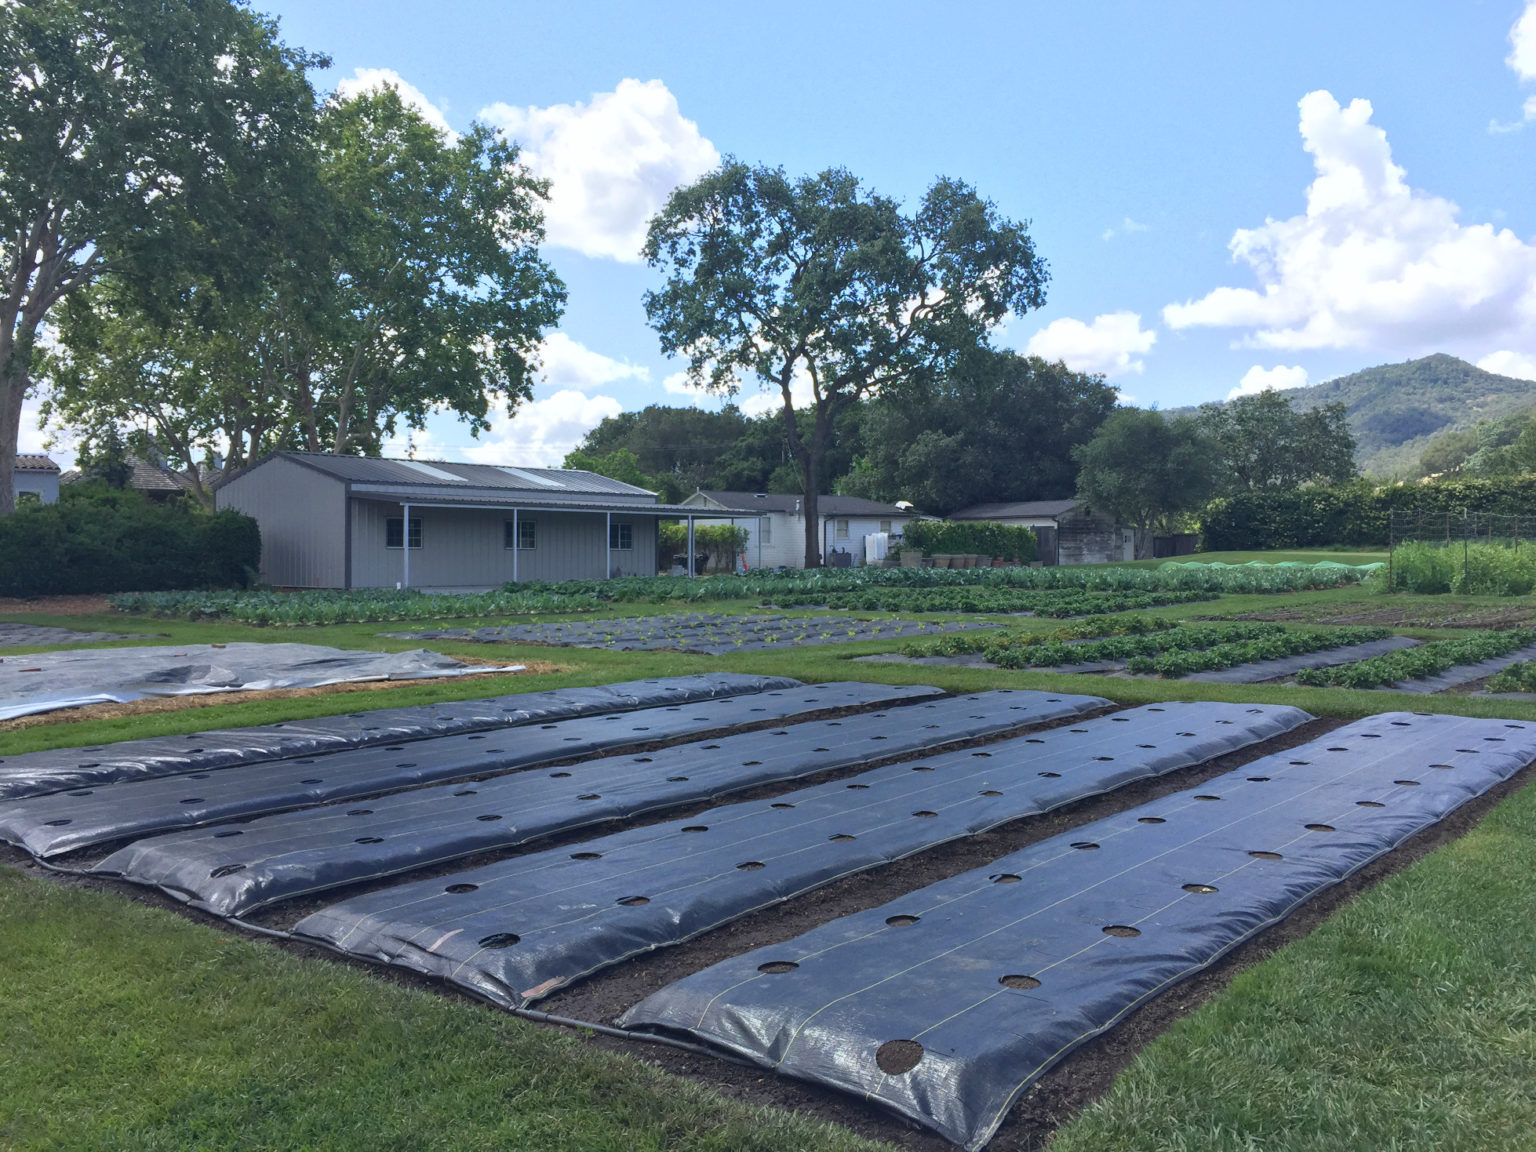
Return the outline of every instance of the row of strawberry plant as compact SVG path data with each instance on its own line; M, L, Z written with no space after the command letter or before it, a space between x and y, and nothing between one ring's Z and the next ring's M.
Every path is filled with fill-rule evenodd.
M1151 656L1133 657L1127 668L1132 672L1158 674L1166 678L1177 678L1195 672L1211 671L1384 639L1392 634L1389 629L1357 626L1311 631L1289 631L1255 640L1221 643L1205 649L1178 649Z
M1179 626L1176 622L1158 617L1124 614L1086 617L1048 631L1026 633L968 632L949 634L931 641L908 644L902 651L910 656L971 654L998 647L1023 647L1124 635L1140 635L1171 630Z
M1305 670L1297 675L1298 682L1307 685L1368 689L1435 675L1455 666L1475 663L1512 652L1536 642L1536 631L1525 629L1495 632L1483 631L1463 638L1431 642L1412 649L1404 649L1367 660L1331 668Z
M955 587L938 589L882 588L843 592L777 592L763 600L765 604L781 608L802 607L824 607L835 610L907 612L993 613L1026 612L1056 618L1126 611L1213 600L1219 594L1206 591L1139 592L1091 592L1075 590L1042 590Z
M1491 678L1486 686L1489 692L1536 692L1536 662L1525 661L1510 665Z

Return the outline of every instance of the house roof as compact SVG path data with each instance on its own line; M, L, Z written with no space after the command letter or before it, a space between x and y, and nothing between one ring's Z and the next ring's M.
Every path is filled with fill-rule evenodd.
M154 492L158 491L180 493L187 487L168 471L137 456L129 456L132 468L127 487L140 492Z
M25 454L19 454L14 457L14 471L57 473L61 472L59 466L45 455Z
M1055 518L1077 507L1081 502L1075 499L1051 500L979 504L951 513L949 520L998 520L1018 518Z
M384 486L403 489L470 490L534 493L552 503L582 501L589 497L655 497L653 492L587 471L531 467L517 467L437 461L400 460L291 451L279 451L262 458L236 474L244 475L276 456L288 459L349 483ZM234 477L228 473L214 484L219 488Z
M803 498L796 495L710 490L700 490L685 503L700 497L722 508L750 514L773 513L796 514L799 510ZM836 516L876 516L888 518L915 518L916 513L911 510L863 498L833 495L822 495L818 502L821 517Z

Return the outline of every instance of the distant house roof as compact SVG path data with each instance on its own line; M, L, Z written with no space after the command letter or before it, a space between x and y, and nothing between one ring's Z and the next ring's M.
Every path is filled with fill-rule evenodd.
M163 492L180 493L186 488L185 484L167 470L137 456L130 456L131 474L126 487L141 492Z
M1075 499L979 504L951 513L949 520L1000 520L1020 518L1056 518L1077 507L1081 502Z
M535 493L556 500L594 496L655 497L651 491L587 471L533 467L519 467L434 461L398 460L282 450L259 459L238 473L224 475L214 484L218 487L276 457L285 458L350 483L387 486L392 488L485 489Z
M54 473L59 473L60 469L58 465L45 455L25 454L19 454L14 457L14 471L20 471Z
M707 502L723 509L750 514L775 513L798 514L803 497L795 495L709 490L700 490L683 502L697 505ZM820 516L866 516L915 518L916 514L913 510L862 498L833 495L822 495L818 502Z

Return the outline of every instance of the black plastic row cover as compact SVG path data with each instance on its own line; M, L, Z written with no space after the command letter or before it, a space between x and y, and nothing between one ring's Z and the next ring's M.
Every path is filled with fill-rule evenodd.
M986 1144L1019 1094L1074 1047L1108 1029L1145 1001L1206 966L1306 901L1536 759L1536 724L1391 712L1352 724L1315 741L1260 760L1201 785L1079 828L878 907L830 922L794 939L731 958L661 989L622 1017L625 1026L685 1033L784 1074L846 1090L885 1105L970 1149Z
M393 744L156 779L126 781L0 803L0 838L44 858L115 840L276 812L488 772L501 772L585 756L598 752L839 708L886 704L904 699L937 695L938 689L845 682L830 683L524 726L498 732L436 737L407 744Z
M534 644L619 650L675 650L714 655L736 652L895 639L998 627L996 623L972 621L916 621L885 618L867 619L822 615L793 616L692 613L610 620L592 620L383 633L386 637L410 639L443 639L504 644Z
M356 897L302 919L294 931L347 952L440 976L504 1005L519 1006L631 955L683 940L800 893L956 838L1216 756L1286 731L1310 718L1298 709L1213 703L1177 703L1129 711L986 746L888 766L768 799L717 808L689 817Z
M552 833L715 797L760 784L786 780L1069 717L1110 706L1101 698L1005 690L722 737L633 755L585 761L563 769L523 772L484 781L418 789L368 801L365 806L329 806L257 819L233 829L216 827L136 841L103 861L95 870L157 886L218 915L238 915L273 901L487 851L515 846Z
M795 679L741 674L716 674L635 681L360 712L276 724L120 742L109 745L55 749L0 758L0 801L119 781L205 771L242 763L279 759L597 714L791 688L801 684Z

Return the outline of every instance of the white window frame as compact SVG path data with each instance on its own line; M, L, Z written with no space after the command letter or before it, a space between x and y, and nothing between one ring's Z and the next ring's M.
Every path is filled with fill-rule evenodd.
M846 518L839 518L834 520L834 540L850 540L850 520Z

